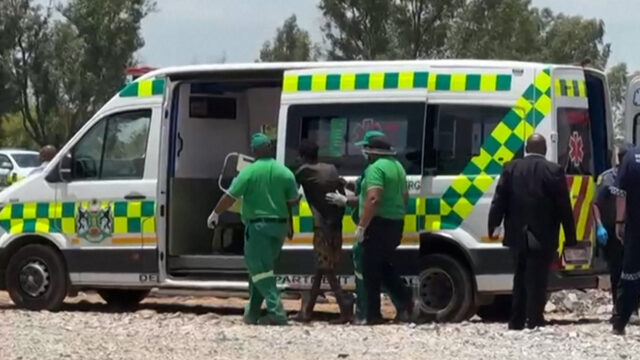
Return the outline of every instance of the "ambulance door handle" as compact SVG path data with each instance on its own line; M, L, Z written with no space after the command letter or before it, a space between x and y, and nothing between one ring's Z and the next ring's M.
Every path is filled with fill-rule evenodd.
M138 193L131 193L124 196L124 199L129 200L142 200L146 199L146 196L143 195Z
M178 146L176 157L179 157L183 149L183 138L182 138L180 133L179 132L177 136L179 143L179 148Z

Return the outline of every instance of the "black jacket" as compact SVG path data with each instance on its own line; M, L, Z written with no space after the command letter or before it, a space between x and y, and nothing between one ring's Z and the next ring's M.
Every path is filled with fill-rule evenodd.
M527 248L527 230L538 240L541 250L552 251L557 249L561 223L565 233L565 246L576 246L576 231L566 178L564 171L559 165L548 161L542 156L531 155L522 159L518 159L506 164L500 177L490 208L488 223L490 232L501 224L504 219L505 231L503 244L508 247L521 250Z

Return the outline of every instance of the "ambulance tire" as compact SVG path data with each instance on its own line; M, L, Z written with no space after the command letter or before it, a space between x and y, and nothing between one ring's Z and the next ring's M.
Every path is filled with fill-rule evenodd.
M467 268L453 257L443 254L432 254L421 258L421 271L418 277L418 295L421 313L421 317L428 321L445 322L459 322L469 319L474 313L474 307L473 284L471 276Z
M137 308L140 302L146 298L150 292L148 289L142 290L110 289L98 290L98 293L101 297L109 306L118 310L131 310Z
M69 282L65 263L62 256L57 250L50 246L37 244L23 246L11 257L8 263L6 277L7 289L12 300L18 307L30 310L44 310L55 311L60 309L67 294Z

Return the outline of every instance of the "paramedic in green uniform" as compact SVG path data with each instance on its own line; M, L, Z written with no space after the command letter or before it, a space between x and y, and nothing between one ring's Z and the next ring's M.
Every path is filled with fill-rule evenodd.
M413 305L409 291L395 273L390 257L401 240L408 195L406 187L406 174L401 164L392 156L396 154L391 148L384 133L380 131L367 131L363 141L356 144L363 147L363 153L369 164L360 178L356 181L356 196L347 197L337 193L327 193L327 200L337 205L354 207L353 218L354 222L359 225L356 234L356 240L352 249L357 298L356 305L356 322L362 324L376 324L382 321L380 313L380 289L387 291L397 311L396 321L410 321L413 314ZM380 198L379 190L369 191L377 188L375 181L381 182L384 196ZM366 231L361 214L370 227L374 231ZM372 195L376 195L375 203L372 209L370 201ZM364 241L367 236L372 239L365 245ZM386 184L386 190L384 178L392 180ZM381 216L390 216L394 219L388 219ZM385 246L396 242L396 246Z
M231 207L237 199L242 198L242 220L245 226L245 238L244 249L245 259L249 274L249 302L245 309L244 320L246 324L283 325L287 323L287 318L282 304L274 275L274 264L279 255L285 238L289 233L290 207L296 203L299 197L294 174L284 166L276 162L271 155L271 142L263 133L256 133L251 140L251 145L256 161L242 170L234 180L229 190L221 199L208 219L209 228L214 228L218 222L219 214ZM267 314L260 318L262 300L266 301Z

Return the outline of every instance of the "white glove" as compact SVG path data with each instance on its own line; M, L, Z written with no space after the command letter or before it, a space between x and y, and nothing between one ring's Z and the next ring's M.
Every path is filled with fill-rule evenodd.
M347 198L345 195L341 194L336 190L335 192L331 193L327 193L325 196L325 200L329 202L331 204L336 205L341 207L345 207L347 203Z
M355 237L356 242L361 243L364 241L365 229L364 227L360 226L359 226L356 228Z
M218 225L219 215L214 210L209 216L207 220L207 224L208 228L213 229Z

